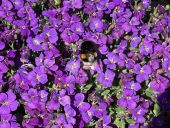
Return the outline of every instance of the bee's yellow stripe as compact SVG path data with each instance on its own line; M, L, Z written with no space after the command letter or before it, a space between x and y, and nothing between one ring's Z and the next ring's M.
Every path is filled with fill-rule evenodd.
M94 57L97 57L97 52L92 53L94 54Z
M85 54L81 54L81 59L86 59L87 57L87 55Z

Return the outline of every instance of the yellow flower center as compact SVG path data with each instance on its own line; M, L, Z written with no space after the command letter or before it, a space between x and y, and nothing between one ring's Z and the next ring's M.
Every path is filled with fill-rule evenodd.
M71 69L74 69L76 67L75 64L72 64L71 67Z
M33 40L33 42L35 45L39 45L40 44L38 40Z
M82 31L81 30L81 29L77 27L76 30L78 32Z
M96 22L95 21L94 25L96 28L100 25Z
M141 67L140 72L141 73L145 72L144 71Z
M105 80L109 80L109 77L105 76Z
M137 112L137 114L141 114L141 110L140 108Z
M8 105L10 103L7 101L5 101L1 104L4 105Z
M36 78L37 81L38 79L39 81L40 77L37 73Z

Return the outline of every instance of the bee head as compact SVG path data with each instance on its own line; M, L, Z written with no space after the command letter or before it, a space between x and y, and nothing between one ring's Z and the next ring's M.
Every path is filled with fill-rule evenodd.
M80 49L81 49L80 53L81 55L81 59L85 62L94 62L96 60L97 56L97 48L95 44L91 41L84 41L81 46Z

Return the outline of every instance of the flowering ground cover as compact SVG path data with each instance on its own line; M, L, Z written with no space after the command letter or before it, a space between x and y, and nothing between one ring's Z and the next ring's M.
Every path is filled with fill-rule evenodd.
M142 0L2 0L0 3L0 128L170 128L170 1ZM91 68L87 66L84 69L84 63L81 57L87 57L81 54L81 46L84 41L92 41L97 50L94 55L98 58L91 64ZM95 58L91 55L90 61ZM88 51L88 48L84 50Z

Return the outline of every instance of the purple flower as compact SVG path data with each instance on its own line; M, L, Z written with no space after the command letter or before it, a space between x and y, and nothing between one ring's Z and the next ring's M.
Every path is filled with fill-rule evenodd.
M168 78L170 78L170 63L169 59L164 59L164 61L162 63L162 67L165 71L167 75Z
M76 116L76 112L70 105L66 105L64 108L66 119L68 124L73 124L73 126L76 122L76 119L73 117Z
M64 89L62 89L58 92L60 93L56 95L58 96L55 98L57 98L59 103L63 106L70 105L71 104L71 100L70 96L66 95L66 90Z
M145 41L144 43L139 46L140 50L140 52L144 55L152 54L153 50L152 51L153 47L152 49L153 46L151 42Z
M170 108L170 97L169 99L170 95L170 89L168 89L168 90L158 96L158 102L160 106L163 110L169 110Z
M60 107L60 105L57 98L55 98L57 99L53 98L47 102L46 107L49 112L51 112L55 110L58 110Z
M27 39L28 47L34 51L41 51L42 49L41 45L43 41L43 38L39 35L38 34L35 38L29 37Z
M43 36L47 38L51 43L55 44L58 40L58 35L55 29L53 28L49 29L48 29L44 31Z
M61 34L61 39L62 37L63 41L69 43L78 41L79 37L76 33L72 33L69 29L65 29Z
M38 107L38 102L39 104L38 100L39 98L38 97L38 93L36 89L30 88L27 93L22 93L21 95L22 99L26 101L26 103L28 106L29 107L32 109L34 109Z
M147 111L147 110L140 106L138 106L138 107L132 110L132 116L136 121L136 123L144 123L145 121L145 120L144 116Z
M4 63L0 62L0 74L6 73L8 70L8 68Z
M134 65L134 72L137 74L136 79L139 83L143 82L144 80L148 80L149 78L149 74L151 74L151 67L148 65L144 65L142 68L139 64L135 64L137 65Z
M88 80L88 78L86 72L81 69L80 69L76 77L74 78L76 78L76 82L82 85L83 84Z
M111 123L111 117L107 115L104 115L103 118L103 126L102 124L103 128L112 128L112 127L107 125L110 123Z
M65 69L67 70L65 71L69 71L74 74L78 73L80 66L80 61L79 60L75 61L69 60L71 61L68 61Z
M84 122L89 123L91 121L94 114L94 110L95 111L93 107L90 107L89 109L85 111L81 111L82 118Z
M29 80L24 78L23 76L18 73L17 74L16 73L14 77L16 84L16 86L25 90L28 90L29 88Z
M152 80L149 85L150 88L157 92L159 92L159 93L164 91L165 89L169 87L169 80L164 77L163 77L160 75L158 75L156 79Z
M0 93L0 114L8 114L12 111L15 111L16 110L18 106L18 102L16 100L16 96L12 91L8 91L5 95L5 93Z
M133 91L137 91L141 89L141 85L140 84L136 82L136 84L134 81L130 81L132 82L127 82L129 83L125 84L125 88L135 90Z
M101 19L97 18L92 18L90 24L90 29L93 31L97 30L95 31L99 32L102 32L103 30L103 21L102 23Z
M123 92L123 96L118 100L118 103L121 107L130 109L134 109L136 107L138 100L139 102L139 97L135 95L137 94L132 90L125 89Z
M40 100L42 102L46 102L47 100L48 92L44 90L40 90L38 94L39 94Z
M11 0L11 1L13 4L16 10L17 9L18 10L23 7L24 1L22 0Z
M48 81L47 76L44 71L43 68L39 67L36 68L28 74L28 78L30 81L32 85L33 86L37 86L35 85L42 83L40 84L44 84Z
M0 42L0 50L3 50L5 47L5 43L1 41Z
M103 62L104 60L104 64L106 64L109 69L115 69L116 68L116 64L118 59L117 60L117 55L113 52L109 53L108 52L107 57L109 59L104 59Z
M131 47L137 47L137 45L141 42L141 38L137 36L135 36L131 38L131 44L130 42Z
M112 86L112 83L114 79L115 75L115 73L108 69L107 69L105 73L102 73L98 74L97 80L105 87L107 88Z
M70 105L71 104L71 100L69 96L67 95L63 95L65 96L61 96L57 97L60 99L58 99L59 103L63 106Z
M11 2L7 0L3 0L0 7L0 10L7 10L5 11L10 10L13 8L13 7Z
M72 3L73 7L78 9L82 8L82 0L72 0Z
M96 105L97 106L93 106L94 111L93 109L94 113L94 117L95 116L98 118L102 118L102 116L107 114L107 104L104 102L100 102L98 106Z
M151 0L143 0L142 2L142 6L144 9L149 7L149 6L151 2Z
M84 28L82 23L80 22L75 22L77 23L73 23L71 26L72 33L73 32L77 34L82 35L84 31Z
M84 111L88 110L90 108L90 104L85 102L83 102L85 98L84 96L85 95L81 93L77 93L75 96L74 106L78 108L80 109L78 110Z

